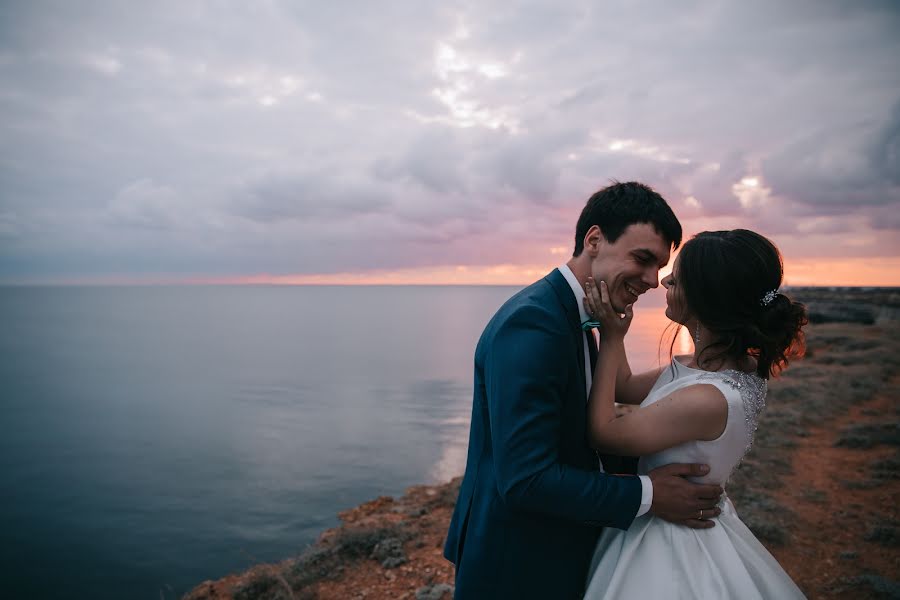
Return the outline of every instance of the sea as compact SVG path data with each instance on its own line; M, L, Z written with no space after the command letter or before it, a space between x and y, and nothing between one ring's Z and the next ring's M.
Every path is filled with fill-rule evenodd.
M180 597L202 581L300 554L324 530L339 524L337 513L381 495L399 496L409 485L447 481L464 470L471 405L474 348L492 313L521 288L465 286L150 286L114 287L0 287L0 565L3 599L71 598L157 600ZM660 288L640 299L626 345L634 371L668 363L671 337L665 339L664 294ZM690 345L684 333L674 332L676 354Z

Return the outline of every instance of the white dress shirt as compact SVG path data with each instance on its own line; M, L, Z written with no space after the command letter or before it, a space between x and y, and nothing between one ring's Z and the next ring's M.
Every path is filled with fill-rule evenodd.
M568 265L564 264L558 268L569 284L575 297L579 312L580 323L590 320L582 301L587 295ZM653 491L651 479L647 476L639 476L642 486L641 505L635 517L639 517L648 512L652 504ZM586 337L582 336L585 366L586 398L589 398L593 375L590 363L590 356ZM590 332L597 342L597 331L591 328ZM603 471L602 461L600 466Z

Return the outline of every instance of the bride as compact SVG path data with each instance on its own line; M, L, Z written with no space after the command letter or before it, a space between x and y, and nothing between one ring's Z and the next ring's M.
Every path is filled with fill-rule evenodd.
M605 282L587 281L586 308L601 324L601 341L590 398L591 442L598 451L640 457L639 474L669 463L707 463L710 473L694 481L723 485L749 449L766 396L768 378L779 373L791 358L802 356L804 345L801 328L807 323L805 308L778 291L784 274L778 249L767 238L748 230L702 232L684 245L669 275L661 281L666 288L666 317L688 328L694 337L695 354L674 358L669 366L633 376L625 356L624 338L633 316L631 305L622 317L611 307ZM729 499L724 495L716 514L697 514L698 519L714 519L716 527L699 530L673 524L649 513L637 518L626 531L606 528L599 539L589 574L586 599L705 598L804 598L801 591L740 519ZM616 419L615 402L638 405L638 409Z

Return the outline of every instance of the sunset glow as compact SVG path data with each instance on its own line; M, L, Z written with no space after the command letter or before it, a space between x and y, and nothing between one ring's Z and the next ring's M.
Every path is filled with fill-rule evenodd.
M887 287L900 286L900 257L871 257L865 258L816 260L812 259L796 260L785 263L785 281L787 285L802 286L858 286Z
M545 265L519 265L507 264L487 266L462 266L432 267L415 269L387 270L357 273L344 273L313 275L302 274L292 275L260 275L213 278L198 278L185 283L213 284L259 284L282 285L482 285L517 286L526 285L545 275L557 265L552 262Z
M246 276L202 277L170 281L174 283L203 284L260 285L499 285L522 286L530 284L566 261L560 260L539 264L520 265L510 264L483 266L455 266L363 272L356 273L276 275L264 274ZM785 286L860 286L883 287L900 286L900 258L875 258L819 261L813 260L798 260L785 263ZM671 264L660 272L661 279L671 271Z

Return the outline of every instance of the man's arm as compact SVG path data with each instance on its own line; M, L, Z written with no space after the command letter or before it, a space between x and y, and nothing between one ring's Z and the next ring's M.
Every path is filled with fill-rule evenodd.
M638 477L608 475L598 472L579 469L560 462L559 445L563 403L570 384L567 378L574 358L569 350L572 344L571 334L555 316L535 305L518 309L497 331L485 358L484 368L494 462L500 497L513 507L570 520L627 529L640 506L642 488Z

